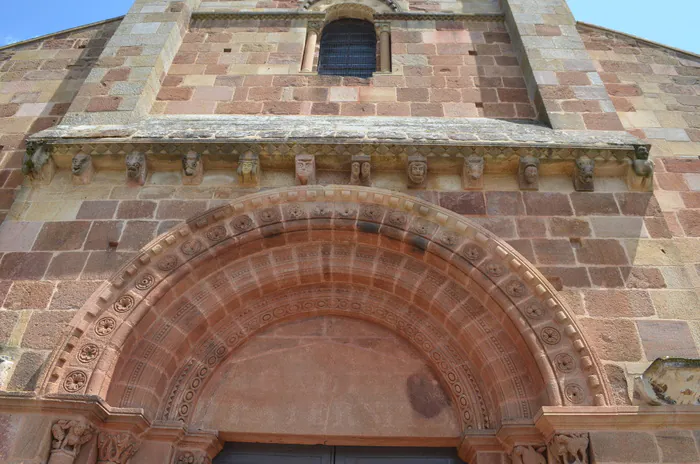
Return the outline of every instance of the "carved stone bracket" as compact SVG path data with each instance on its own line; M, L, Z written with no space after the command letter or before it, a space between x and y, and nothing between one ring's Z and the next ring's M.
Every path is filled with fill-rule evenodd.
M88 442L92 439L94 432L92 425L81 420L59 420L51 426L52 440L51 451L49 459L49 464L72 464L80 452L82 445Z
M130 432L100 432L98 436L98 453L97 464L126 464L130 458L134 456L139 449L140 443Z
M86 185L91 183L94 175L94 169L91 156L84 153L79 153L73 157L71 165L72 179L72 183L75 185Z
M628 189L635 191L653 191L653 181L654 163L649 158L649 149L645 146L640 145L635 147L635 158L632 162L628 171L627 179Z
M464 158L464 161L462 169L462 185L464 190L478 190L483 189L483 182L484 160L482 156L472 155Z
M240 155L238 163L237 172L238 179L240 184L246 186L258 186L260 182L261 170L260 161L258 155L249 151Z
M540 162L537 158L530 156L526 156L521 158L520 157L518 173L518 182L521 190L539 190L539 166Z
M514 446L511 458L513 464L547 464L546 453L547 449L544 445L540 446L524 445Z
M147 166L145 154L137 152L126 155L126 180L128 185L141 186L145 184L147 173Z
M369 155L354 155L351 159L350 185L358 185L371 186L371 163Z
M182 183L185 185L200 185L203 179L203 165L200 154L191 150L182 157Z
M296 185L312 185L316 183L316 167L315 158L313 155L303 154L298 154L295 158L295 163Z
M23 160L22 167L22 172L33 180L43 185L48 185L52 180L57 168L48 147L41 143L29 141L27 145L26 153Z
M575 161L573 180L574 187L576 191L583 191L590 192L594 191L594 172L595 162L587 157L580 157Z
M186 450L178 450L175 454L172 463L175 464L211 464L211 459L204 450L191 449L193 450L188 449Z
M587 433L572 433L570 434L557 434L553 436L548 445L547 450L549 464L589 464L589 438Z
M424 155L408 155L407 172L408 181L407 184L409 188L421 189L426 187L428 174L427 159Z

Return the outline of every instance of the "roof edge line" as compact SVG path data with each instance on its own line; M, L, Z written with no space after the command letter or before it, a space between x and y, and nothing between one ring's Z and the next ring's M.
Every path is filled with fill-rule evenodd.
M577 21L577 25L587 27L621 35L650 45L667 49L686 55L696 58L700 59L700 54L692 52L678 48L664 44L647 39L631 34L593 24L581 21Z
M124 19L125 15L120 16L95 22L59 31L28 39L21 41L2 46L0 46L0 52L14 47L23 45L38 41L44 40L53 36L68 33L79 31L84 29Z

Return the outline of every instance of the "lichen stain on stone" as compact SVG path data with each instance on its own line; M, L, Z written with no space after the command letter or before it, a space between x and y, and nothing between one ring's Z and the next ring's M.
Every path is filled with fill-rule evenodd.
M444 393L439 383L430 375L424 372L411 374L406 381L408 395L412 408L422 416L429 419L438 416L443 409L449 406L450 402Z
M357 222L357 227L361 232L377 234L379 231L379 224L368 222L362 221Z
M420 236L415 236L411 238L410 243L414 246L416 251L420 251L423 252L427 249L428 245L428 240Z

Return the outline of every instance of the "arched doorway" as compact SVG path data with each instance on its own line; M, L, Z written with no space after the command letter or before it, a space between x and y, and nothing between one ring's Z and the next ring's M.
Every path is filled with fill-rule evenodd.
M453 437L437 437L459 448L471 437L493 432L507 425L530 426L542 405L609 405L609 392L597 361L562 300L540 274L507 244L460 216L413 197L384 190L344 186L310 186L267 191L245 197L197 217L155 240L93 295L73 321L74 328L54 358L43 388L44 392L97 395L119 408L142 408L147 418L199 430L218 424L201 409L203 394L229 360L253 339L278 324L321 317L354 319L394 334L419 355L444 392L456 419ZM247 429L215 430L224 439L248 436L249 441L295 442L293 430L285 434L265 427ZM335 429L330 433L310 432L297 439L302 443L358 444L358 434ZM402 437L385 430L359 437L362 444L398 444ZM410 439L428 444L434 438L417 430Z

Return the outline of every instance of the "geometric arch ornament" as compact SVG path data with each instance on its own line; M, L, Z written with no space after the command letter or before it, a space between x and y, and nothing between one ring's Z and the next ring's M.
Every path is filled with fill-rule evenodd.
M355 186L301 186L266 191L242 197L229 204L203 213L154 240L96 291L74 318L71 330L54 356L42 387L43 393L96 395L117 407L142 408L150 419L190 421L200 393L219 365L255 334L278 322L319 315L330 315L357 318L384 326L412 344L425 358L449 394L465 434L469 429L495 429L509 421L531 421L542 406L611 405L611 395L599 362L565 304L542 275L506 243L460 215L414 197L392 191Z

